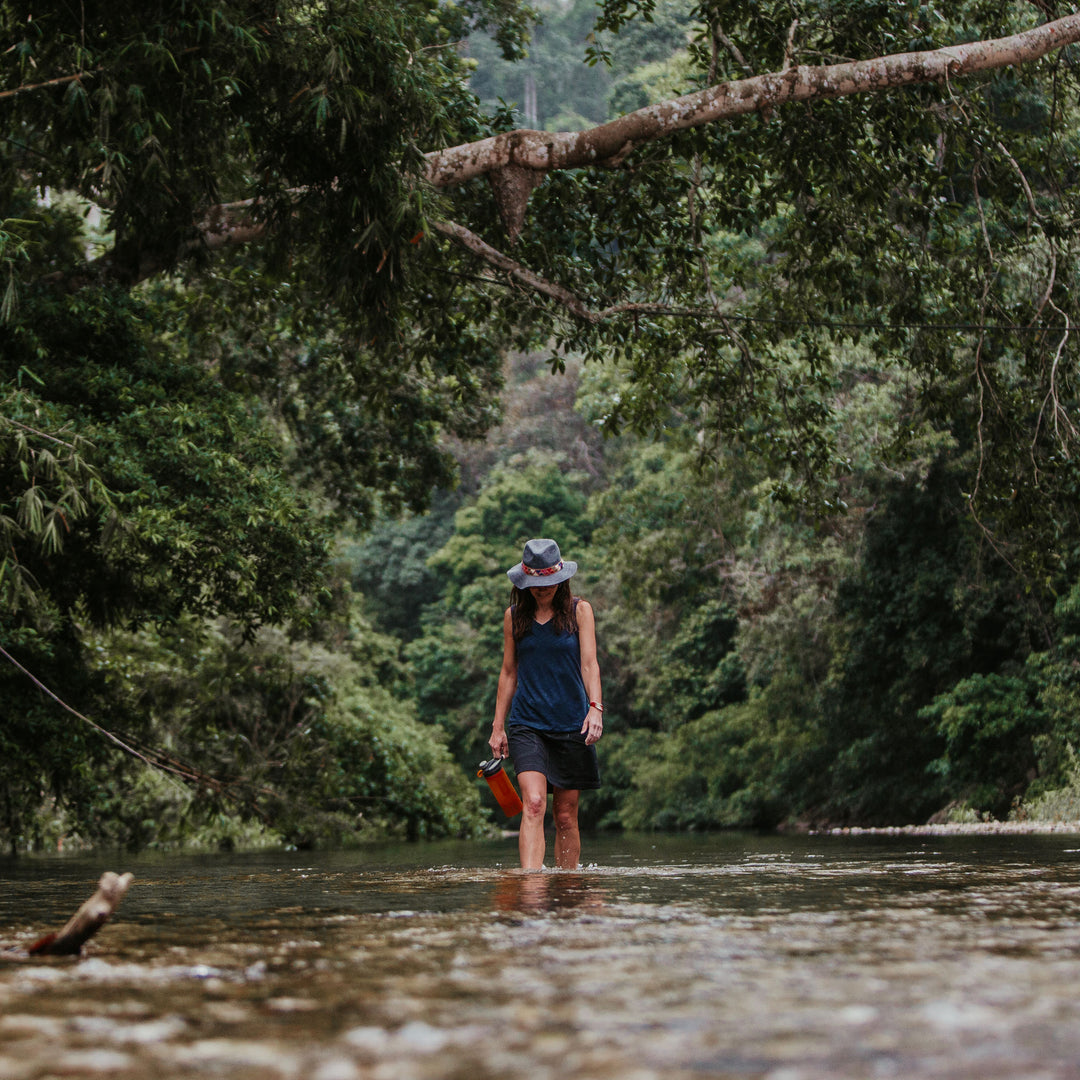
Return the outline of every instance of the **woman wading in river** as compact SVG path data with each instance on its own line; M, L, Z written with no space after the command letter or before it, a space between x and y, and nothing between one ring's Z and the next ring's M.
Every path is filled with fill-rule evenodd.
M579 863L578 799L580 790L599 788L600 782L594 745L601 735L603 710L593 611L589 603L571 594L569 580L577 571L577 563L563 560L555 540L534 538L525 545L522 561L506 572L514 587L510 605L504 615L504 646L490 746L495 756L512 758L524 807L519 837L520 864L526 869L541 869L545 852L544 821L549 790L553 795L556 867L572 869Z

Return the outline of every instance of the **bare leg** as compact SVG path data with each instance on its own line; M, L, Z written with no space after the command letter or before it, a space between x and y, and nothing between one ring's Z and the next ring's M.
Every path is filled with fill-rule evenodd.
M523 809L519 835L519 852L522 869L542 869L545 851L544 821L547 805L547 780L544 774L536 771L517 772L517 779L523 804Z
M557 867L563 869L573 869L578 866L580 857L580 837L578 823L578 813L579 791L555 788L553 804L555 824L555 862Z

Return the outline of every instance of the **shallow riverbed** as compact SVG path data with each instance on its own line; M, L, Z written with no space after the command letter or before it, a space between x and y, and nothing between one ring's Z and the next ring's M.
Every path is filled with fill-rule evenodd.
M669 1078L1027 1078L1080 1077L1080 835L764 837L726 836L587 838L582 872L517 872L513 842L375 848L362 852L0 861L0 944L23 944L64 922L106 870L132 871L136 879L116 918L87 948L82 960L0 961L0 1077L10 1080L96 1075L151 1080L179 1077L227 1077L231 1080L488 1080L496 1077Z

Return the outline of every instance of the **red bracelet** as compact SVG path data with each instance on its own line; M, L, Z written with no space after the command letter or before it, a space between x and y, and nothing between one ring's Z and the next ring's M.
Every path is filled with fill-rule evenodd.
M597 710L602 714L604 710L604 706L600 703L594 701L590 701L589 704L591 708L595 708Z

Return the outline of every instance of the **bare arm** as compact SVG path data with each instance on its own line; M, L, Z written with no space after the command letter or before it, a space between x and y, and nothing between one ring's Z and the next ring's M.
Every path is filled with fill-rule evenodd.
M581 599L577 607L577 615L582 678L590 702L590 706L582 725L581 732L586 735L586 745L592 745L600 738L603 730L602 709L595 706L602 706L603 699L602 695L600 671L597 656L594 613L589 603Z
M517 683L517 667L516 644L513 640L511 611L508 607L504 615L504 644L502 664L499 676L494 720L489 745L494 755L498 757L507 757L509 753L505 724Z

